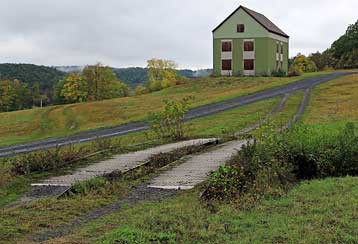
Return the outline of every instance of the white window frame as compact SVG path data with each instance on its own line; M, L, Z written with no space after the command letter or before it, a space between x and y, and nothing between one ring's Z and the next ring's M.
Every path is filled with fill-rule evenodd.
M232 76L233 72L233 48L234 50L233 44L233 40L231 39L223 39L220 44L221 44L220 48L221 52L221 60L220 65L221 75L228 76ZM222 68L222 64L223 60L231 60L231 70L223 70ZM230 42L231 44L231 51L225 51L227 52L222 51L222 43L224 42Z
M244 39L242 43L242 50L243 54L242 61L242 68L244 75L250 76L254 76L256 72L256 57L255 59L256 46L255 39ZM253 60L254 68L253 70L245 70L244 60ZM244 47L245 43L246 42L253 42L254 47L254 51L245 51Z

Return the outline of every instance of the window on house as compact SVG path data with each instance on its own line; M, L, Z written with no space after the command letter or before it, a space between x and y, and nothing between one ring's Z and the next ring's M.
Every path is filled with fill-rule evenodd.
M279 65L279 61L276 61L276 70L277 72L280 68Z
M254 60L250 59L245 59L244 62L244 70L254 70Z
M244 51L254 51L254 42L252 41L245 41L244 44Z
M278 41L276 44L276 52L279 53L280 53L280 47Z
M229 41L225 41L223 42L222 43L222 52L231 52L232 50L232 43Z
M243 24L238 24L237 27L237 31L238 33L242 33L245 32L245 25Z
M282 43L281 44L281 54L285 53L284 52L284 47Z
M222 60L222 70L225 71L231 71L232 69L232 60Z

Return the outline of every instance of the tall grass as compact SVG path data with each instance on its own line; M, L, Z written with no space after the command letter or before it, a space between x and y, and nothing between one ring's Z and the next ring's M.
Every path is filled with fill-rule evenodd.
M326 130L321 127L315 127L302 124L296 126L290 130L281 134L269 132L267 134L263 133L255 142L247 145L234 157L228 162L228 166L223 167L212 174L208 186L204 192L203 199L208 200L219 200L240 201L240 204L255 203L260 199L267 196L275 196L284 194L295 183L302 180L309 180L319 178L349 176L358 176L358 135L356 127L353 123L347 123L345 127L334 130Z

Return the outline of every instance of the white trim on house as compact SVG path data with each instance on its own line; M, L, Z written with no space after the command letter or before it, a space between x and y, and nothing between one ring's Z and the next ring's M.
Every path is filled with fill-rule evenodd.
M221 44L220 48L221 52L221 60L220 65L221 75L224 76L232 76L233 70L233 40L231 39L223 39L222 41L221 39ZM231 70L223 70L222 67L223 63L222 65L223 60L231 60ZM231 51L226 52L222 51L222 43L225 42L230 42L231 44Z
M250 59L255 60L255 51L244 51L243 54L243 59Z
M289 43L289 38L284 37L273 33L269 32L268 37L274 39L285 43Z
M232 59L233 55L232 56L232 52L221 52L221 60L223 60Z
M243 68L243 74L246 76L254 76L255 74L256 65L255 56L256 47L255 43L255 39L244 39L243 42L242 46L243 56L242 62ZM253 60L254 68L253 70L245 70L245 67L244 60ZM253 42L253 51L244 51L245 42Z
M255 76L255 70L244 70L244 75L247 76ZM254 67L255 69L255 66Z
M221 75L224 76L232 76L233 73L232 70L221 70Z

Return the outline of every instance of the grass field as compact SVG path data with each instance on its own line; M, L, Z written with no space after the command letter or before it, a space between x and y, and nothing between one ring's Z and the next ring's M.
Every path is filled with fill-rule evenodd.
M358 243L358 231L357 219L358 213L358 177L347 177L345 178L333 178L303 182L295 187L284 197L265 200L250 210L238 210L234 204L217 205L213 208L206 208L199 199L200 187L159 203L147 202L121 211L93 222L76 230L73 235L46 242L46 244L129 243L327 243ZM0 210L0 244L31 243L26 239L35 233L51 229L70 222L75 218L84 214L94 208L108 204L123 196L135 186L152 176L146 175L138 178L121 179L111 184L104 185L86 194L73 195L59 200L53 199L43 200L12 209ZM279 97L188 122L190 137L223 136L237 131L266 117L278 102ZM324 123L328 126L338 124L343 124L351 119L350 113L343 113L338 117L329 116L330 109L321 109L316 107L333 107L328 101L334 101L334 87L338 87L340 97L347 93L357 95L356 76L350 76L321 85L314 90L309 109L302 120L312 124ZM40 174L23 177L10 178L0 177L0 207L18 198L19 194L28 188L31 181L45 177L49 174L57 174L61 172L50 172L46 174ZM272 118L272 124L277 128L287 123L299 106L303 93L299 91L290 97L282 111ZM134 144L153 139L150 134L142 132L124 136L119 139L123 145ZM357 97L353 95L348 95L344 104L353 104ZM326 120L315 120L317 114ZM0 163L0 172L6 168Z
M43 200L21 207L0 212L0 236L4 236L4 243L14 242L16 240L20 240L29 234L58 226L92 209L112 202L120 196L124 194L134 185L148 178L144 177L139 180L117 182L114 186L109 186L95 195L90 194L82 196L76 196L59 200L52 199L48 200ZM197 119L189 122L189 133L191 137L212 136L222 136L227 133L242 129L251 124L255 123L269 114L280 100L276 98L266 101L260 102L210 116L205 119ZM21 193L29 189L29 183L51 175L51 172L46 174L37 174L26 177L19 177L8 179L6 184L0 187L0 207L17 199ZM149 139L145 132L141 132L121 137L121 144L135 144ZM48 224L49 217L56 219ZM40 209L42 214L37 214ZM61 172L53 172L57 175Z
M314 89L311 100L310 105L306 114L304 117L304 121L310 124L326 124L349 120L353 122L358 122L358 74L342 77L320 85Z
M265 101L252 104L239 108L224 112L204 118L198 119L188 122L188 134L191 138L210 137L221 137L225 136L231 132L233 133L244 128L249 125L254 123L260 120L269 114L272 110L274 106L278 103L279 99L276 98ZM2 185L0 179L0 207L17 199L19 195L28 189L31 182L35 181L48 176L50 174L42 174L38 175L37 174L26 177L12 177L5 179ZM144 132L140 132L124 136L119 139L112 139L114 145L135 145L150 140L155 140L155 136ZM159 141L154 144L150 144L147 146L153 146L156 144L166 143ZM2 170L4 170L5 166L0 164L0 175ZM86 143L89 147L91 143ZM86 147L86 144L85 144L80 146Z
M300 79L326 74L328 72L320 72L316 73L309 73L299 77L286 78L263 77L217 78L211 78L188 80L184 84L153 93L144 95L116 99L104 101L60 106L54 106L29 110L6 113L0 113L0 146L8 145L42 139L52 137L57 137L94 129L113 126L135 121L139 121L145 119L148 112L158 111L163 107L162 100L166 98L179 99L188 96L196 97L190 107L194 107L220 101L240 96L275 87L296 81Z
M73 235L63 239L47 242L47 244L63 243L100 243L104 244L119 243L154 243L177 243L356 243L358 239L358 226L357 217L358 195L357 178L347 177L348 178L318 180L302 183L295 188L286 196L279 199L268 199L250 211L240 211L230 204L220 206L213 212L203 206L198 199L199 192L195 190L161 203L148 203L139 205L133 208L127 209L92 223L82 228Z

